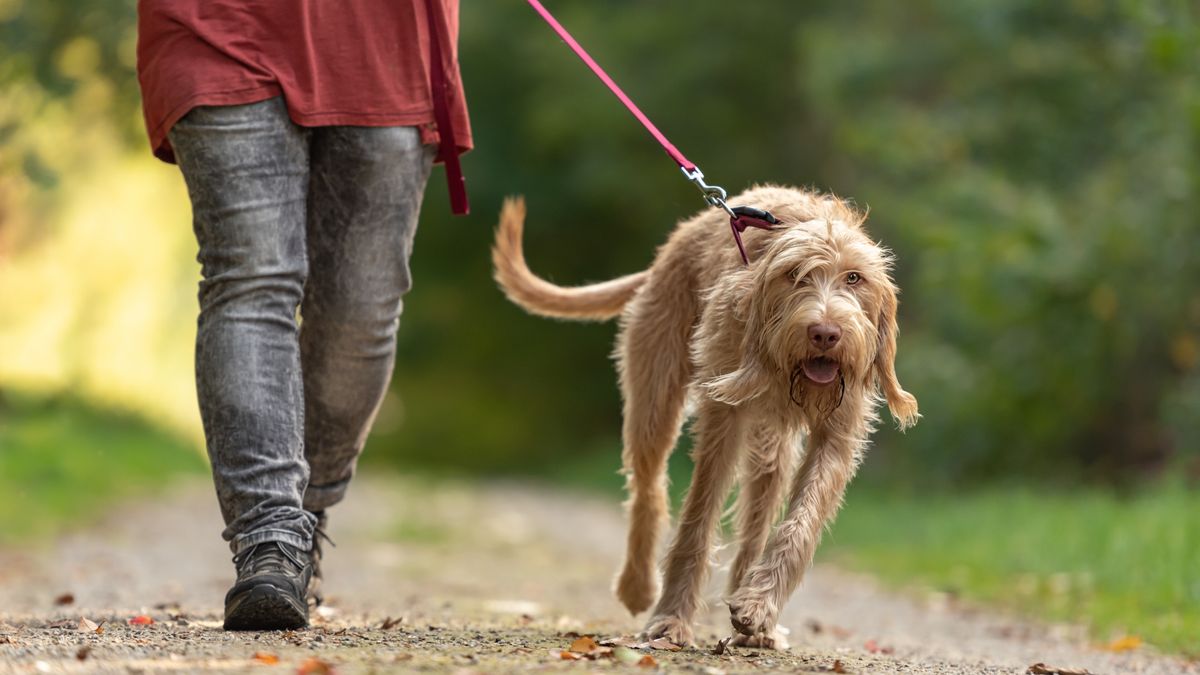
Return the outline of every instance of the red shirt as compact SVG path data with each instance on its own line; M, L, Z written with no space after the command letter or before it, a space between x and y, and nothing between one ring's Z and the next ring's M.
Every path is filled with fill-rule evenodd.
M424 142L437 143L431 89L429 24L425 0L139 0L137 64L146 126L154 154L164 161L175 162L166 133L194 106L246 104L283 94L291 119L299 125L422 126ZM440 42L450 118L458 153L471 148L470 129L457 60L458 0L433 0L446 29Z

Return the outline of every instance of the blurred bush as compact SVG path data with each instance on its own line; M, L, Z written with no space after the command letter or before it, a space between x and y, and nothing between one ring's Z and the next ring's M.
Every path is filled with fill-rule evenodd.
M1007 473L1059 481L1118 481L1200 463L1200 278L1197 188L1200 180L1200 18L1185 0L1021 0L810 2L700 3L679 1L558 2L548 4L671 138L717 182L735 191L758 181L829 189L871 208L871 232L897 251L903 296L900 374L922 403L925 420L905 436L885 431L868 469L888 479L920 484L972 481ZM528 255L534 269L562 283L598 280L644 267L673 224L702 206L694 191L610 95L522 3L464 3L461 56L478 146L465 161L476 212L465 220L448 217L441 175L432 178L414 261L416 287L406 301L395 382L368 453L376 460L488 472L518 472L549 464L588 464L598 452L616 459L620 405L608 355L614 327L552 323L525 316L504 301L490 280L487 247L501 196L520 192L529 198ZM158 383L172 391L190 390L190 333L194 324L194 251L181 183L168 167L155 166L136 130L136 86L131 69L133 2L0 1L0 386L44 380L64 388L93 372L91 392L128 391L121 399L184 426L195 423L194 399L132 395ZM109 349L96 350L105 320L124 324L122 369L100 369ZM161 265L120 264L146 274L116 274L94 260L117 252L150 257ZM49 380L30 372L55 359L71 364ZM114 184L138 185L113 210ZM90 243L74 258L63 253L69 238ZM139 364L155 364L148 377L121 379ZM41 294L36 268L62 290ZM132 308L159 307L130 319Z

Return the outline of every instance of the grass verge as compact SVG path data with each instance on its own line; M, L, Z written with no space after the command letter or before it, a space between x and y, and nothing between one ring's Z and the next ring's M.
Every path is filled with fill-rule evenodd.
M205 462L190 444L162 431L137 417L101 410L71 399L47 399L6 392L0 400L0 544L24 541L93 522L115 500L149 494L166 487L174 477L186 474L201 475L206 471Z
M1195 652L1200 631L1200 534L1200 493L1170 486L1125 497L1094 490L1036 493L1028 490L994 487L958 495L894 496L865 485L852 487L845 509L827 537L821 553L825 559L870 572L895 585L918 585L947 591L965 598L1008 608L1036 618L1088 624L1099 641L1108 640L1119 634L1135 635L1167 652Z

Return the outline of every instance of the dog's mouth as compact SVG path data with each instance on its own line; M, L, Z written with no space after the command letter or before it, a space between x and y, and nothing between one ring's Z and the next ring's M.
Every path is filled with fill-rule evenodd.
M800 364L800 368L807 379L816 384L825 385L832 383L838 377L840 370L839 363L830 357L820 356L804 360Z

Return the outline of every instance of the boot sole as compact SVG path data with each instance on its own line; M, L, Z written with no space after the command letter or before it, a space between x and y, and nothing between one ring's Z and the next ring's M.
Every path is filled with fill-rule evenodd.
M298 606L286 593L269 584L259 584L240 594L228 603L224 623L224 629L230 631L285 630L302 628L308 625L307 607L303 605Z

